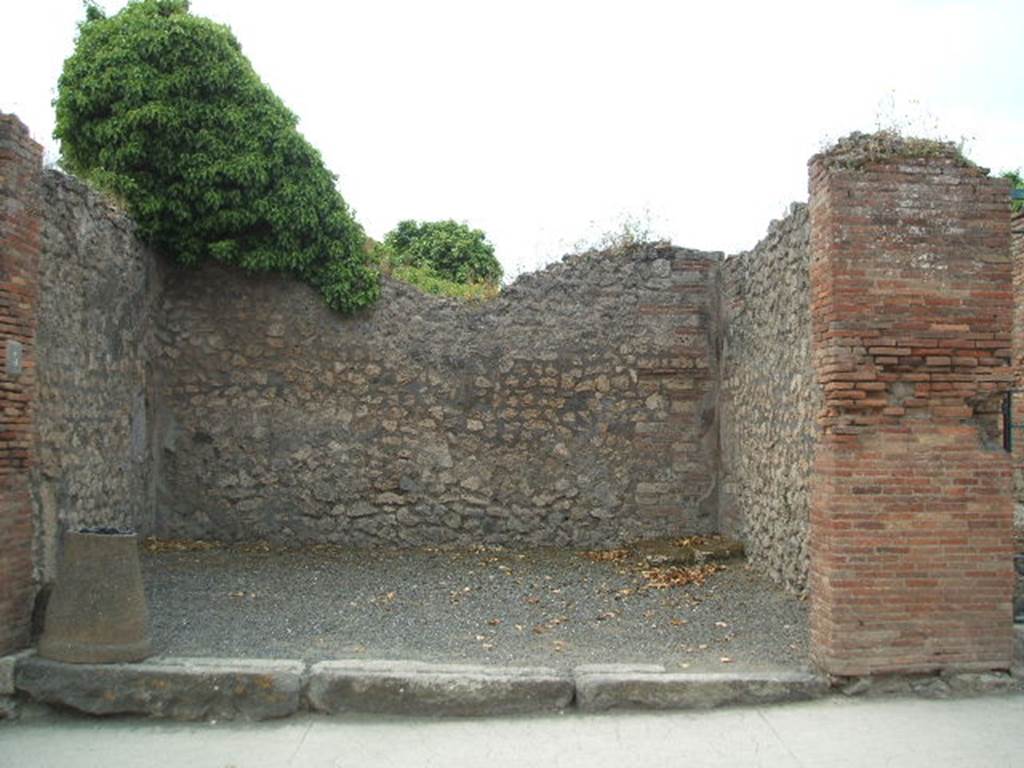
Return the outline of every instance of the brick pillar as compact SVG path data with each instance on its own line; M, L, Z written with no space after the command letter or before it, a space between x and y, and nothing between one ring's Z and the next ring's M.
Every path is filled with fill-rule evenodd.
M1013 307L1009 237L1008 184L963 161L951 145L856 134L810 162L811 274L815 369L824 394L811 498L811 645L815 663L835 675L1010 667L1012 641L1012 481L1010 456L1001 450L1000 397L1011 381L1010 348Z
M1019 391L1014 392L1012 422L1018 424L1024 423L1024 208L1013 215L1011 222L1011 248L1013 268L1014 308L1013 358L1014 372L1014 388ZM1015 481L1015 505L1024 504L1024 430L1015 430L1012 435L1012 447Z
M16 117L0 113L0 655L28 644L33 592L32 561L33 522L29 485L29 471L33 451L32 428L32 408L35 390L34 349L36 299L41 239L40 193L42 148L29 137L27 129Z

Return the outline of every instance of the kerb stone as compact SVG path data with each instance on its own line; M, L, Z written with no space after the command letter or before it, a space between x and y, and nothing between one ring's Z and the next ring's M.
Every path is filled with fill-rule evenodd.
M182 720L230 719L263 720L291 715L299 709L305 665L300 661L167 658L132 664L72 664L31 657L17 662L15 676L16 689L39 702L58 705L95 715L138 714Z
M307 693L311 709L334 714L352 712L441 716L478 716L528 713L563 709L571 704L574 690L572 678L567 674L544 668L507 668L428 664L392 661L329 661L314 665L311 670Z
M796 672L752 673L674 673L652 670L648 667L633 670L583 666L574 671L576 690L576 706L583 711L598 711L612 709L707 709L728 705L761 704L807 700L825 695L829 689L825 679L809 673Z

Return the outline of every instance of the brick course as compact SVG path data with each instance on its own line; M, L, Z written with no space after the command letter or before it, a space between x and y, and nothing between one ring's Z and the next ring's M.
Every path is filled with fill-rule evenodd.
M1001 449L1000 397L1011 381L1010 348L1013 306L1006 183L963 161L951 146L894 144L880 153L863 151L855 139L811 160L811 273L814 363L824 396L811 497L811 650L817 664L832 674L849 675L956 668L1006 668L1011 649L1011 461Z
M14 117L0 113L0 597L0 655L27 644L33 590L32 569L33 530L29 472L33 456L33 404L35 393L35 316L41 236L40 197L41 147L30 138L26 127ZM22 352L22 371L16 374L9 373L7 355L12 342L20 343Z

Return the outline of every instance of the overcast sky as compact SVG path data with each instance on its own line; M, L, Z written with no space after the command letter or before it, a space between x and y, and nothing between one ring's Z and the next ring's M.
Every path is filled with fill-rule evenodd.
M229 24L259 74L300 118L300 128L339 177L339 187L370 235L380 237L399 220L455 218L487 231L508 274L543 266L579 242L616 228L624 217L651 221L653 232L689 247L734 252L751 247L792 200L806 200L806 159L830 140L851 132L894 124L914 134L968 140L967 155L996 172L1024 166L1024 3L1019 0L808 2L561 1L347 0L193 0L192 12ZM0 110L17 113L54 157L52 101L63 61L73 49L76 24L84 15L81 0L1 0ZM110 14L124 5L123 0L100 3Z

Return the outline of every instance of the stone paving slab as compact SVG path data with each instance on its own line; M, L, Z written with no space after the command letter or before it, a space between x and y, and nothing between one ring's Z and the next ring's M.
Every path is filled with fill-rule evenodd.
M574 672L577 708L587 712L614 709L708 709L728 705L758 705L770 703L801 701L826 695L830 689L826 677L804 672L718 673L676 673L651 665L632 667L620 665L588 665L579 667Z
M18 661L15 676L16 689L37 701L98 715L136 714L185 720L231 719L263 720L293 715L301 707L305 668L302 662L284 660L159 658L132 664L69 664L32 656Z

